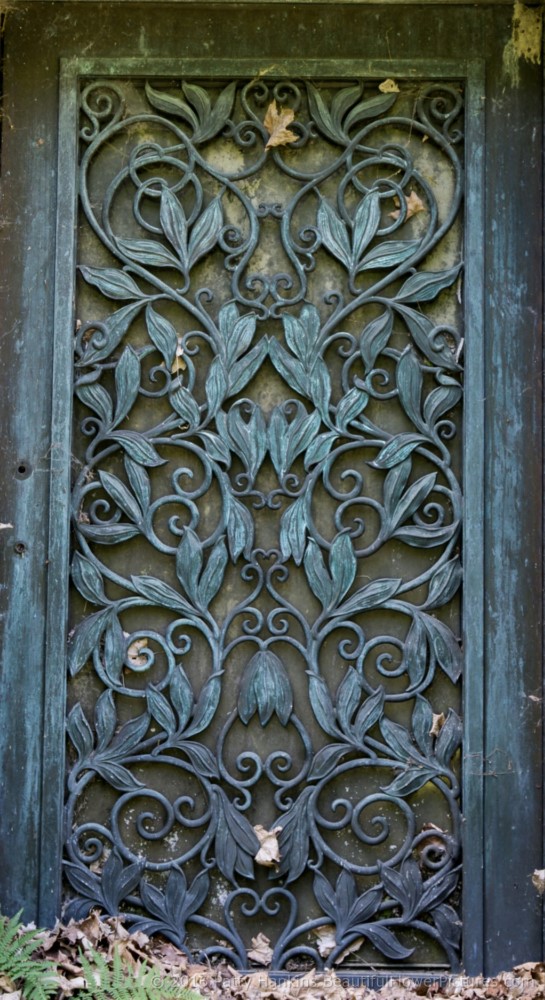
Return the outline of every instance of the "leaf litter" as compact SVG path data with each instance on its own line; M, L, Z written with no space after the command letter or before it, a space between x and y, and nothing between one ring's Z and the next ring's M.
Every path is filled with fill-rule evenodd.
M58 922L53 929L36 932L42 941L35 957L40 960L48 959L56 966L58 987L57 1000L74 997L86 986L81 957L97 952L110 964L117 950L125 964L137 974L145 965L154 970L161 981L180 986L180 997L187 988L204 997L224 997L230 1000L418 1000L426 997L430 1000L539 1000L545 997L545 963L528 961L494 977L440 976L429 974L421 981L411 979L409 974L400 979L390 978L379 987L371 988L365 983L351 982L345 973L359 970L308 970L280 981L269 976L266 969L274 954L268 939L261 931L252 941L254 947L249 953L250 960L261 967L253 971L239 971L223 961L215 965L193 963L187 954L159 935L151 939L142 932L131 933L119 918L102 918L94 910L88 918L66 924ZM26 1000L21 990L15 991L0 969L0 1000ZM324 952L335 943L333 926L322 929ZM379 969L360 970L375 977L387 978ZM20 931L34 927L29 925Z

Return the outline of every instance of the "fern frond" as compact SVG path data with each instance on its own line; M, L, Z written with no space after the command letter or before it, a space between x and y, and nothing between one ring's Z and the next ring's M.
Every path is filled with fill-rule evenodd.
M42 944L39 930L21 931L21 911L12 918L0 917L0 973L14 982L22 991L26 1000L46 1000L58 990L56 968L52 962L37 959L32 956Z
M123 964L119 949L114 948L112 963L110 965L99 952L94 951L86 955L80 954L80 960L87 985L86 989L78 991L78 1000L172 1000L203 1000L201 995L189 989L180 988L173 978L163 977L159 978L157 970L149 967L144 963L138 970Z

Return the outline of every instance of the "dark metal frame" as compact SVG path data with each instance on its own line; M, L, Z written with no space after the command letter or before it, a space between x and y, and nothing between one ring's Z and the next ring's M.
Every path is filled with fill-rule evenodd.
M516 275L509 267L508 241L500 239L487 257L491 272L497 276L502 269L506 276L505 288L497 287L488 292L486 304L485 337L488 343L488 368L483 367L480 355L475 370L476 385L485 387L467 395L467 442L482 458L485 441L480 428L474 422L482 410L481 401L485 398L486 422L490 445L485 456L485 482L489 499L484 519L484 537L496 541L496 550L485 555L485 577L488 582L484 617L480 612L480 603L466 609L466 637L477 649L486 643L488 669L493 670L492 647L504 643L506 653L512 655L515 649L514 636L519 626L511 628L506 618L513 601L513 591L502 578L499 563L515 542L512 525L513 506L508 510L492 492L493 484L498 483L498 475L513 476L512 481L520 483L519 465L511 472L510 462L514 462L513 450L520 441L520 430L508 426L500 433L502 399L509 399L509 383L520 392L524 381L524 360L520 364L505 338L500 339L504 349L503 375L494 364L490 338L498 335L502 321L498 316L498 310L505 307L517 288ZM471 867L467 874L466 919L473 930L466 931L467 951L466 968L476 971L482 964L482 954L491 954L490 964L497 968L499 960L482 937L494 927L494 907L484 903L484 891L493 879L492 871L498 870L497 852L502 847L500 842L490 845L483 837L484 815L496 831L500 822L500 791L482 791L487 770L495 770L493 758L490 768L481 767L481 761L489 759L497 745L502 745L502 732L506 728L496 706L512 692L508 679L499 683L492 674L488 682L488 703L491 712L485 717L485 744L483 752L482 739L481 709L476 710L477 700L482 704L482 673L474 671L472 663L465 682L468 707L472 717L467 729L471 754L478 754L478 765L470 779L465 795L465 810L474 822L473 831L467 833L467 841L471 846L471 853L467 859ZM58 686L59 666L57 660L60 605L55 603L55 596L63 601L66 568L65 521L59 526L57 500L66 503L66 495L61 481L69 454L68 439L61 440L55 433L52 467L58 469L58 486L53 488L51 540L47 557L50 561L48 671L44 701L45 738L44 749L42 827L44 831L40 894L43 904L41 919L47 921L55 910L54 895L58 881L58 871L51 857L52 830L58 826L58 796L51 796L52 780L58 790L61 783L58 779L59 715L59 690ZM63 214L70 201L71 177L65 177L59 188L58 239L66 247L71 246L72 234L70 217ZM57 285L60 317L71 332L69 297L71 285L68 268L61 264L57 274ZM475 517L475 541L481 554L466 570L470 575L469 588L474 587L482 596L482 535ZM477 208L474 204L468 214L468 235L473 247L472 259L482 259L481 228L474 213ZM471 499L471 478L476 464L473 451L468 452L469 467L466 471L466 497L469 485L470 495L468 503L482 508L483 484L480 476ZM493 164L488 167L485 222L492 211L496 168ZM63 368L63 358L59 353L56 380L66 393L68 389L66 374L70 369L70 362ZM513 758L513 768L524 766L527 741L524 737L517 745ZM467 304L468 316L475 316L475 326L480 327L481 303L472 298ZM63 425L62 400L54 393L55 414L53 423L57 430ZM476 176L484 169L482 141L476 145L476 159L472 166ZM483 875L475 842L476 838L483 846L482 853L488 860L488 867ZM511 105L523 116L523 101L514 94L508 94ZM513 838L506 834L504 845L507 858L514 856ZM391 63L374 64L374 72L391 73ZM15 553L16 568L24 569L24 549ZM521 235L516 237L515 259L521 261ZM497 142L498 131L489 108L486 121L492 124ZM527 809L533 789L529 787L523 791ZM475 117L477 139L483 139L482 128ZM495 785L509 788L497 772ZM535 429L535 420L526 406L526 417ZM455 75L460 77L461 63L455 60ZM505 177L505 160L501 159L500 178ZM521 189L517 187L514 199L520 203ZM514 885L510 894L516 899L518 889ZM510 951L504 949L505 961L509 962ZM526 345L526 358L533 356L530 348ZM538 858L528 866L541 867ZM499 458L493 449L501 444ZM66 133L61 134L62 143L66 141ZM519 837L525 828L519 824ZM19 468L24 465L19 454ZM298 73L304 72L298 63ZM535 377L535 371L525 377ZM488 911L481 920L483 910ZM469 520L470 539L472 528Z

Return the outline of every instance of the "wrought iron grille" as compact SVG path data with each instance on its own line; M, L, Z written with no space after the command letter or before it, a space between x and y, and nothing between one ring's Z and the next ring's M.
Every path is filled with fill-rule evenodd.
M146 932L164 934L182 948L245 967L253 960L279 968L344 965L456 965L460 935L457 901L460 858L458 749L461 741L459 615L461 494L459 485L460 329L462 92L455 84L255 79L250 81L85 81L81 93L78 323L75 337L74 538L65 872L71 889L66 915L82 918L95 905Z

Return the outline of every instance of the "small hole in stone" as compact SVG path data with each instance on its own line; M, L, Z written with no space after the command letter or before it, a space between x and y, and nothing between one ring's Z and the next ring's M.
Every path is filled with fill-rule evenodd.
M17 542L14 547L15 552L20 555L23 555L27 550L26 546L24 542Z

